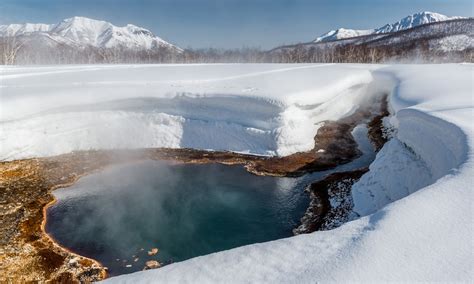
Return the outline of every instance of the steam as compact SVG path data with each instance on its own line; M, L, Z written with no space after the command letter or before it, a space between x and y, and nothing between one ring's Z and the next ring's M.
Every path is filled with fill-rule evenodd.
M163 163L147 162L119 166L106 170L99 174L89 176L84 178L71 188L62 189L54 192L63 208L57 208L60 211L69 207L68 214L64 216L61 222L65 224L77 223L75 233L70 241L74 244L80 244L85 236L89 237L94 236L102 240L104 247L119 249L117 254L122 256L129 255L138 250L146 243L149 247L157 247L149 237L165 227L169 230L173 228L159 222L150 222L150 220L159 220L168 213L166 204L173 195L173 191L180 176ZM90 215L82 216L86 211L90 211ZM187 230L192 230L192 226L187 226ZM76 208L79 210L75 212L71 208ZM123 230L124 225L129 229ZM79 209L82 205L87 207Z
M241 167L217 165L173 165L160 161L148 161L112 167L102 172L82 178L78 183L70 188L61 189L54 192L59 202L49 210L47 228L48 232L62 244L85 255L97 259L116 272L125 269L123 261L131 262L134 255L141 259L130 269L143 269L142 262L150 259L144 252L154 247L161 249L156 257L162 262L177 261L242 245L285 237L291 235L291 230L304 211L307 201L302 189L292 190L299 185L297 180L255 176L248 173Z

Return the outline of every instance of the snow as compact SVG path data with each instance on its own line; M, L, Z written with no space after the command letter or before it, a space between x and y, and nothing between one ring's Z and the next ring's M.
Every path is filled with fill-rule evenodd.
M433 182L429 171L425 162L414 153L407 150L406 146L396 138L388 142L378 154L377 158L369 167L370 171L361 178L353 187L352 192L354 203L354 212L357 217L368 215L375 212L391 202L398 200ZM382 180L379 176L383 176Z
M150 65L22 67L2 67L1 96L2 103L1 114L2 131L0 159L8 160L31 157L56 155L76 150L155 147L189 147L202 149L227 150L264 155L286 155L300 151L311 150L314 146L314 136L322 121L329 119L337 119L354 112L354 106L379 90L368 87L373 80L369 70L333 65L292 65L260 64L198 65Z
M429 42L431 49L438 51L446 52L455 51L461 51L465 50L469 48L474 48L474 40L471 36L465 35L454 35L446 37L440 39L436 39Z
M43 24L35 24L27 23L25 24L18 24L4 25L0 25L0 35L3 36L11 36L30 33L37 32L45 32L49 31L50 27L49 25Z
M328 32L315 39L314 42L319 42L330 41L349 38L366 35L390 33L408 29L421 25L431 23L457 19L461 19L463 17L450 17L437 13L425 11L426 12L421 12L410 15L393 24L387 24L381 27L374 29L368 29L360 30L348 29L342 28Z
M459 19L463 17L450 17L437 13L426 11L425 12L421 12L410 15L393 24L388 24L375 30L375 33L386 33L399 31L415 27L421 25L436 22Z
M474 144L472 64L446 65L397 65L374 68L360 65L361 69L370 70L376 80L385 80L385 84L392 82L393 91L390 96L390 107L395 114L390 121L395 130L394 137L378 154L368 173L355 185L353 195L358 217L336 229L247 246L195 258L158 269L110 278L105 282L120 283L177 283L308 283L332 281L348 282L410 281L472 282L474 278L473 271L473 229L472 192L474 165L472 150Z
M332 41L335 40L349 38L371 34L375 32L375 30L356 30L350 29L340 28L336 30L332 30L322 35L314 40L314 42Z
M79 149L158 146L221 149L267 155L283 155L310 148L320 122L327 119L336 119L349 114L370 97L389 91L389 104L393 116L383 122L393 128L393 139L384 146L370 166L370 170L353 187L354 212L351 221L336 229L246 246L195 258L156 269L112 278L106 281L121 283L187 283L308 283L333 281L348 282L411 281L473 282L473 186L474 182L473 64L405 65L285 64L225 64L197 65L152 65L1 67L0 158L5 159L53 155Z
M29 23L23 24L0 25L0 37L5 36L24 36L47 35L54 37L57 41L65 43L73 43L79 46L85 46L90 45L96 47L107 48L122 47L129 48L148 49L155 48L162 46L175 49L180 52L181 49L171 44L156 36L148 30L130 24L123 27L118 27L108 22L82 17L75 16L75 17L65 19L56 24L33 24Z

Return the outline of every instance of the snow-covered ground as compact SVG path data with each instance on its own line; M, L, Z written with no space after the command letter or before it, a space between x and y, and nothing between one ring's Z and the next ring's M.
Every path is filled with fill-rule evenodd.
M225 65L155 65L109 66L1 67L1 138L0 159L14 159L38 156L56 155L77 150L117 148L163 147L185 147L243 152L264 155L284 155L312 149L314 145L313 138L319 126L318 122L328 119L337 119L349 113L369 94L376 91L370 85L373 76L367 69L351 68L334 65L292 65L256 64L252 65L229 64Z
M369 96L390 90L390 106L394 115L387 123L395 128L394 138L379 152L369 171L353 188L354 220L336 229L238 248L196 258L159 269L111 278L110 282L213 283L311 283L318 281L473 281L474 219L473 204L474 164L473 160L474 122L473 64L426 65L235 65L93 66L44 67L1 67L1 115L0 158L7 159L62 153L77 149L127 147L191 147L283 155L312 148L313 137L321 120L339 118L350 113Z

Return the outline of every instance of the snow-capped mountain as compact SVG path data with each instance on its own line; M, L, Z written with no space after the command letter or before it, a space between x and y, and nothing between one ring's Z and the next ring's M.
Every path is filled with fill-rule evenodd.
M410 15L393 24L387 24L381 27L374 29L363 30L359 30L340 28L336 30L332 30L322 35L314 40L314 42L318 42L331 41L341 39L349 38L366 35L375 34L389 33L404 30L425 24L450 20L463 18L461 17L449 17L438 13L430 12L424 11L426 12L421 12Z
M350 29L340 28L336 30L332 30L322 35L314 40L314 42L320 42L331 41L340 39L349 38L365 35L371 34L375 31L373 30L356 30Z
M458 18L445 21L439 21L418 25L414 27L391 32L383 32L338 39L281 46L268 51L269 56L275 61L290 62L344 62L373 63L390 61L409 62L413 60L420 60L426 62L472 62L474 50L474 18ZM399 29L400 25L393 24L395 29Z
M138 49L149 49L163 47L181 51L181 49L171 44L156 36L149 30L129 24L123 27L116 26L108 22L82 17L73 17L64 20L56 24L32 24L30 23L22 24L0 25L0 37L10 36L21 37L34 37L43 36L50 40L63 43L72 44L79 46L91 46L99 48L110 48L114 47Z

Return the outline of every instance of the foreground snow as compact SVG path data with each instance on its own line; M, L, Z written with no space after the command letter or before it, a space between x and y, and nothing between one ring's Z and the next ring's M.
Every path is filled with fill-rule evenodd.
M27 68L2 68L1 153L3 159L54 154L93 147L117 146L117 139L125 147L155 146L212 148L266 154L286 154L310 148L319 121L338 118L348 114L368 97L391 89L390 106L395 114L386 124L395 128L394 137L378 154L369 171L353 188L354 220L334 230L298 236L266 243L256 244L192 259L153 270L112 278L107 281L134 283L138 282L247 283L303 283L324 281L473 281L473 231L472 190L474 167L472 150L474 141L473 110L472 65L405 65L383 66L355 65L192 65L188 66L94 66Z

